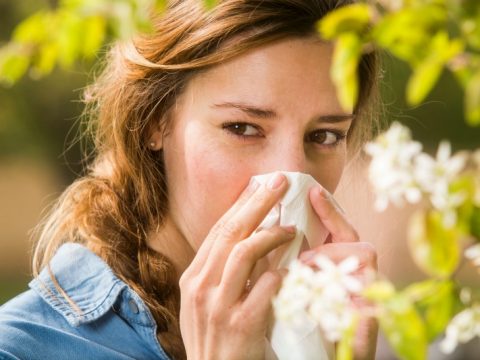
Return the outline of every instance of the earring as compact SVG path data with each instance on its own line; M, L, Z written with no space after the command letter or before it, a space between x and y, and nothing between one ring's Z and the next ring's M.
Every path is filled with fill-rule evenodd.
M151 148L155 148L156 144L156 142L152 141L153 142L149 142L151 143L149 144Z

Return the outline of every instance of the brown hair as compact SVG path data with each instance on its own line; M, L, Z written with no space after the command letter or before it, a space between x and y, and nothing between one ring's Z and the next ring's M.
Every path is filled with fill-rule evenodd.
M88 127L86 133L92 135L95 153L86 173L66 189L39 228L41 232L35 251L33 265L35 275L46 266L60 245L65 242L94 243L96 251L122 280L138 293L149 308L158 325L158 337L165 350L175 359L186 358L179 328L179 290L174 269L169 259L147 247L147 234L160 228L168 210L168 203L164 165L161 152L153 152L147 147L151 128L159 123L166 129L170 121L169 111L190 78L197 73L255 47L287 37L303 37L315 34L315 23L330 10L349 1L319 0L224 0L210 11L204 10L201 0L177 0L171 2L166 13L154 19L154 32L137 37L131 44L117 44L110 50L103 73L86 92ZM356 149L374 128L375 117L371 110L376 91L377 67L376 54L372 52L362 57L359 70L361 93L356 109L357 116L349 136L349 149Z

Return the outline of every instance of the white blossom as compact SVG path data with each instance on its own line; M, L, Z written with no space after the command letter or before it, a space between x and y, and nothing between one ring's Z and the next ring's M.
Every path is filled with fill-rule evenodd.
M472 292L470 288L464 287L460 290L459 297L460 299L463 304L467 304L471 302L472 298Z
M473 262L474 265L480 267L480 243L478 243L471 246L465 250L465 257Z
M369 177L377 196L375 207L379 210L383 210L391 203L402 206L405 199L408 203L418 203L425 195L429 199L433 207L442 213L444 225L448 227L454 226L457 220L456 209L467 199L467 194L462 191L452 191L450 185L458 176L465 167L468 157L467 153L458 153L452 156L450 143L446 141L441 142L437 151L435 158L423 152L421 144L412 140L410 130L395 121L386 132L377 137L375 141L367 144L364 149L372 158L369 168ZM480 152L476 155L480 165Z
M450 184L460 173L464 168L469 156L465 153L461 153L451 156L451 144L447 141L442 141L439 145L435 159L426 153L419 154L415 160L415 177L424 192L428 194L433 207L442 212L444 216L444 224L450 227L454 225L456 221L456 214L455 209L464 202L467 197L465 193L461 192L452 192L450 188Z
M306 319L314 320L324 332L326 338L333 342L339 340L344 330L351 325L356 313L350 296L360 292L363 287L360 281L351 274L359 268L359 260L355 257L350 257L344 260L337 265L325 256L320 255L315 258L315 263L318 267L318 272L299 261L294 261L289 268L289 272L284 281L278 295L273 302L276 317L285 321L293 328L299 325Z
M459 343L466 343L475 337L480 336L480 305L477 304L460 312L451 320L446 329L446 336L440 344L440 347L443 352L448 354L453 352Z
M315 258L314 262L318 266L319 270L313 278L315 288L322 289L325 291L330 287L337 287L342 289L346 292L357 293L361 291L362 285L358 279L350 274L359 268L359 261L357 257L351 256L345 259L337 265L327 257L322 255L320 255Z
M313 294L311 290L312 286L312 279L314 275L314 270L310 267L305 265L299 261L293 261L290 266L288 275L284 278L282 286L277 296L273 302L276 317L286 321L294 326L299 325L303 320L306 315L305 311L312 299Z
M414 173L414 160L417 155L421 153L422 145L418 142L412 141L410 130L399 123L395 122L391 125L388 131L378 136L374 142L366 143L365 150L372 158L369 168L369 177L377 195L375 206L379 211L385 210L390 201L396 205L403 205L403 198L411 203L415 203L421 200L421 192L415 180Z
M327 257L320 255L315 259L315 263L320 269L313 278L313 286L314 298L308 310L309 315L319 323L324 332L327 339L332 342L340 340L343 331L351 325L355 315L355 311L351 303L350 295L359 293L363 287L360 281L351 274L359 268L359 260L355 257L349 257L345 259L337 265Z

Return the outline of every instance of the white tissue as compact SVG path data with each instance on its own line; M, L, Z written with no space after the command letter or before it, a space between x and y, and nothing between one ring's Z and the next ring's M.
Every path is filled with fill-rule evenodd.
M260 224L259 229L271 227L278 224L282 226L295 225L297 230L296 236L289 247L270 261L274 268L288 268L289 264L298 257L300 251L306 244L309 249L323 244L329 232L324 227L311 205L309 198L309 191L313 186L320 186L311 175L295 172L280 172L285 175L289 183L289 187L285 195ZM266 360L276 359L283 360L326 360L335 358L333 344L326 342L323 338L318 326L312 322L305 321L302 327L291 329L280 321L274 321L271 325L271 334L266 351ZM261 184L266 183L279 172L253 176L251 181L255 181ZM339 208L339 204L334 204Z

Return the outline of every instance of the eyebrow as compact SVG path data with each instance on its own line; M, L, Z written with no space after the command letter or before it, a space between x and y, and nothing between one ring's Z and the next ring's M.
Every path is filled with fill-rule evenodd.
M278 117L275 111L271 109L267 109L247 104L242 103L230 102L224 102L222 103L214 104L213 107L220 108L234 108L242 111L254 117L268 119Z
M258 118L267 119L271 119L277 117L277 113L273 109L263 108L256 106L248 104L235 102L224 102L220 103L212 104L212 107L217 108L232 108L240 110L251 116ZM327 115L322 115L317 117L316 120L317 121L328 123L336 123L343 122L348 120L352 120L356 116L353 114L331 114Z

